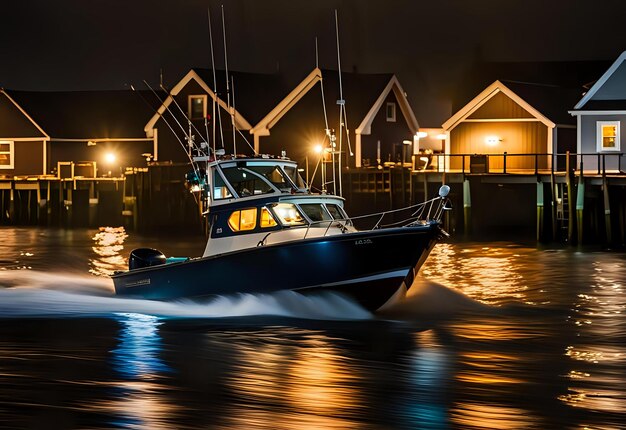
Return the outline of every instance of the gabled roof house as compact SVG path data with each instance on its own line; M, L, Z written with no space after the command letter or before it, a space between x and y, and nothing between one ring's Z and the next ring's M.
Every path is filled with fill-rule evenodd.
M113 91L33 92L1 89L0 94L0 175L11 176L46 175L54 172L59 163L88 162L101 166L101 172L112 170L116 171L123 166L139 165L143 159L142 154L154 152L154 141L143 133L143 129L152 109L149 104L156 104L155 97L150 94L141 94L148 104L144 103L138 95L131 90ZM115 154L116 160L104 160L107 154Z
M577 119L577 145L578 161L583 163L582 169L596 171L602 170L609 171L626 170L626 161L623 154L626 146L626 51L624 51L597 81L589 89L569 113Z
M569 150L574 151L575 133L575 123L567 114L567 109L579 96L579 90L543 84L496 80L445 122L442 126L446 133L445 152L451 156L449 163L451 169L461 169L462 157L454 157L455 154L480 154L489 156L489 170L499 170L504 168L504 153L507 154L506 167L508 171L535 169L536 159L526 154L541 154L537 159L537 169L549 168L552 162L551 154L562 154ZM466 169L470 168L470 157L465 157Z

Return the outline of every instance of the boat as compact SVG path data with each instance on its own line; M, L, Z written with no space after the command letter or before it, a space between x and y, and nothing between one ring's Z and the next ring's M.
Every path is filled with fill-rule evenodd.
M437 242L448 235L442 227L442 217L450 207L448 199L449 187L444 184L435 198L407 208L361 217L349 217L345 210L343 197L323 192L313 194L301 176L295 162L284 156L233 156L214 155L202 159L204 168L196 168L187 175L188 184L202 204L207 228L207 243L202 256L168 257L156 249L141 248L131 251L128 271L116 272L112 277L117 295L159 300L194 299L208 299L218 296L247 293L272 293L282 290L291 290L305 295L331 291L348 296L370 311L375 311L401 298L410 287L418 271Z

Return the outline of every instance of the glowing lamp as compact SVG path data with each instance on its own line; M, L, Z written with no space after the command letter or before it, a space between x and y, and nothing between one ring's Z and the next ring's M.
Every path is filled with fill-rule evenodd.
M442 133L443 134L439 134L435 137L440 140L445 140L447 137L447 135Z
M115 163L116 159L116 157L114 153L109 153L106 153L104 158L107 163L111 164Z
M427 132L419 131L421 132L417 132L415 136L417 137L415 138L421 139L419 138L424 138L428 137L428 133Z
M314 150L314 152L319 154L321 153L323 149L322 145L317 144L319 145L315 145Z
M487 136L485 139L486 144L490 146L494 146L498 144L500 141L499 137L497 136Z

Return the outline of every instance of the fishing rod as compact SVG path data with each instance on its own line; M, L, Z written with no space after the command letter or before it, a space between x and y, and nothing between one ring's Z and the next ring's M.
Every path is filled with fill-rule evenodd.
M221 5L222 28L223 32L224 53L225 63L226 91L227 89L227 105L229 113L231 116L231 122L233 133L233 147L234 155L237 155L236 142L235 117L234 112L231 107L230 100L230 90L228 70L228 59L227 50L226 33L225 20L224 7L225 6Z
M213 110L213 127L212 131L213 137L213 145L214 153L215 155L216 133L216 120L215 122L216 115L217 93L217 83L215 65L214 52L214 48L212 34L211 16L210 11L210 7L207 8L208 22L208 26L210 43L211 61L213 80L213 91L214 93L212 106ZM217 108L217 116L219 123L220 135L220 139L221 147L224 148L224 141L222 125L221 118L221 110Z
M338 13L335 8L335 26L336 32L337 54L338 66L339 96L339 100L336 101L340 108L339 117L339 195L342 196L341 162L342 160L342 140L343 108L345 105L345 101L343 97L342 81L341 72L340 47L339 43L338 20ZM335 172L334 159L333 159L333 176Z
M253 151L253 154L257 155L257 153L253 146L250 143L246 137L241 132L236 126L233 121L233 129L237 131L241 135L243 139ZM231 80L232 80L231 84L233 97L232 98L233 103L232 108L234 112L235 110L235 91L234 78L235 77L231 76Z
M154 107L143 95L140 91L136 90L134 86L130 85L131 90L140 96L140 97L146 104L149 108L161 117L176 139L180 144L184 151L188 156L193 167L194 162L187 152L185 145L174 130L167 119L156 109Z
M161 89L166 92L180 112L184 116L187 121L190 132L188 137L190 142L192 141L191 134L191 128L193 128L197 134L201 137L205 137L192 122L190 117L185 113L178 103L175 98L172 94L164 85L160 84ZM204 155L206 155L200 145L200 148L196 147L195 149L198 150ZM205 138L208 146L208 132ZM205 124L206 122L206 115L205 117Z
M196 162L188 151L184 144L176 134L173 129L166 120L165 116L159 113L160 117L164 119L164 120L183 148L190 161L193 170L196 178L200 178L199 170L200 170ZM183 131L184 134L186 132L178 120L168 107L170 106L165 106L164 101L160 98L155 90L150 86L148 82L144 80L144 82L160 102L162 106L164 106L166 111L169 112L179 126ZM192 143L192 139L189 139L188 144Z

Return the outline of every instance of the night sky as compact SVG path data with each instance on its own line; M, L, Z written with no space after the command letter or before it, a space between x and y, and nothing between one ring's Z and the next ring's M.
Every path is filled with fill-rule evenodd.
M384 1L332 0L228 0L218 1L196 0L61 0L23 0L3 3L0 31L0 86L12 89L43 90L122 89L131 84L140 85L143 79L157 83L162 68L165 84L172 84L192 67L211 67L206 7L211 6L217 67L223 67L220 5L224 5L230 69L242 71L273 72L279 68L297 82L315 66L315 36L319 41L321 68L337 69L334 22L334 8L339 12L342 65L343 71L376 72L395 72L408 95L421 126L439 126L450 114L451 93L474 61L539 61L614 60L626 47L626 29L622 22L626 15L626 2L619 0L594 1L534 0L501 1L485 0L388 0Z

